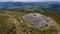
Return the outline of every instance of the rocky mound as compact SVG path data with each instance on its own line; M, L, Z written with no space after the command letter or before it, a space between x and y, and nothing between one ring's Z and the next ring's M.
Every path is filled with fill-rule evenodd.
M28 13L30 14L26 14L22 16L23 20L27 21L28 22L34 27L39 28L51 26L54 26L54 24L52 20L53 19L51 19L48 17L39 13Z

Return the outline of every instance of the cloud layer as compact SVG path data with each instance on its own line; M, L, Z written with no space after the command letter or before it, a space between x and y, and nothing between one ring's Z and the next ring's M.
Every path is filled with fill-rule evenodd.
M13 2L39 2L50 1L60 1L60 0L0 0L0 2L12 1Z

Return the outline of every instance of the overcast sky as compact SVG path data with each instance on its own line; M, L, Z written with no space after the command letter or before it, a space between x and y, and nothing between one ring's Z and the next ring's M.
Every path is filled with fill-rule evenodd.
M16 2L39 2L50 1L60 1L60 0L0 0L0 2L5 2L9 1Z

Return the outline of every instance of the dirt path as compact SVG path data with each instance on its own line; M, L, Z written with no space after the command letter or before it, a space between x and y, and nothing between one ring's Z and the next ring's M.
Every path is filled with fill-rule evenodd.
M17 32L15 33L19 34L23 34L21 25L20 24L20 20L19 22L16 18L12 18L11 16L10 20L11 18L16 28L16 30Z

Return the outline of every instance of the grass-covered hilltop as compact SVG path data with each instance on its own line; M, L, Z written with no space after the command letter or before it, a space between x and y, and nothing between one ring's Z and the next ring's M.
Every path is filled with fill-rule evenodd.
M28 3L16 2L18 3L10 2L0 2L0 34L60 34L60 26L59 28L60 24L60 9L59 11L60 7L60 5L57 1L57 3L53 2L49 2L39 3L40 2L36 3L38 2L35 3L31 2L33 3ZM32 27L33 23L32 25L23 19L22 16L26 15L24 14L29 14L30 13L38 13L43 15L47 17L50 17L51 19L55 25L53 26L45 27L45 26L40 28ZM47 24L46 26L48 26ZM35 14L35 16L36 16L36 15ZM35 19L35 18L34 17L34 19ZM38 21L38 20L37 19L37 21ZM40 22L39 21L39 23L40 23ZM41 21L41 23L42 23L42 22ZM36 25L37 25L37 24L36 23Z

